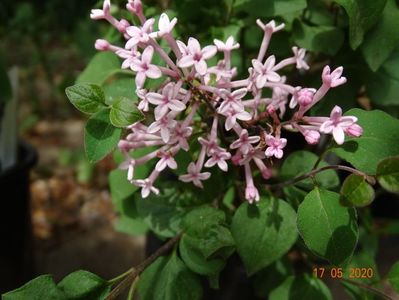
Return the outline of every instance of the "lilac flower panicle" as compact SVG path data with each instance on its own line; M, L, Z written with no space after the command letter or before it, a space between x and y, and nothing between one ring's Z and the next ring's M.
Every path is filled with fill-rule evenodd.
M177 18L170 19L164 12L156 25L153 18L147 19L143 13L143 6L140 0L128 0L125 8L140 21L140 25L132 25L126 19L118 20L111 15L110 0L105 0L102 9L92 9L90 17L96 20L106 20L120 32L125 40L124 46L114 45L103 39L96 40L95 48L100 51L112 51L122 59L121 68L130 70L135 74L136 94L139 99L138 108L147 115L145 120L128 126L129 133L117 144L127 159L118 167L127 171L127 179L133 184L141 188L141 194L144 199L152 193L158 194L159 190L154 185L161 172L167 169L178 169L178 162L174 157L181 151L189 151L193 142L200 146L199 151L193 154L196 159L189 163L186 174L180 175L179 180L192 183L199 188L203 188L203 182L211 177L210 169L217 168L226 173L230 167L242 168L245 179L245 198L251 203L259 201L260 195L253 176L253 170L257 168L265 181L272 176L273 160L283 158L287 142L283 130L299 132L308 144L318 144L321 134L331 134L338 145L345 142L345 136L359 137L363 131L354 116L343 116L341 108L335 105L329 116L306 116L307 112L323 98L329 90L345 83L342 66L332 70L326 65L321 73L322 84L318 89L290 85L285 77L278 72L290 65L298 69L309 70L306 49L292 47L293 56L277 61L275 56L267 52L272 35L284 28L284 24L277 24L273 20L267 23L257 19L257 24L264 33L257 57L253 58L246 78L236 79L237 71L231 60L231 52L241 47L231 35L225 41L214 39L214 45L203 45L192 36L186 42L173 38L173 31L178 22ZM135 178L134 167L156 159L155 167L147 178ZM154 147L153 151L139 158L132 159L130 152L143 147ZM147 81L161 78L163 82L158 87L148 89ZM163 65L152 63L154 53L164 61ZM200 119L198 112L200 107L205 109L207 115L200 114L212 123ZM170 52L160 45L161 39L169 46ZM210 59L217 56L218 60L215 65L210 65ZM287 109L294 111L285 119ZM270 90L269 97L265 97L264 90Z

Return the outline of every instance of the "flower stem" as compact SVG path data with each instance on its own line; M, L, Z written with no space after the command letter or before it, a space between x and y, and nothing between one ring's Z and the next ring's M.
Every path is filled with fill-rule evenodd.
M124 273L128 273L124 279L117 285L105 299L106 300L113 300L117 298L125 289L129 287L136 278L150 265L159 257L167 253L180 239L182 234L179 234L167 242L162 246L155 252L136 267L128 270L128 271Z
M366 174L356 169L350 167L339 165L331 165L323 167L316 169L314 169L307 173L299 176L290 180L280 183L268 185L265 186L268 188L280 188L295 184L296 183L303 180L313 176L320 172L321 172L332 169L337 170L343 170L363 177L371 184L375 184L375 178L372 176Z

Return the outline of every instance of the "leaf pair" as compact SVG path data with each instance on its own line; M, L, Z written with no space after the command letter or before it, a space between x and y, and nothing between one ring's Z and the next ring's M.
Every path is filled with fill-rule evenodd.
M66 89L66 93L70 101L76 108L85 113L93 115L89 119L85 128L85 147L87 156L90 162L96 162L105 157L108 153L112 151L118 142L122 133L122 128L144 119L143 115L134 104L134 101L125 97L118 97L112 101L111 106L106 103L104 92L100 86L93 84L83 83L85 84L77 84Z

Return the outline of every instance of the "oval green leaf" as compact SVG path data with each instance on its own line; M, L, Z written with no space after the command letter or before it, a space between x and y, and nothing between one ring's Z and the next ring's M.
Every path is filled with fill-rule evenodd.
M262 198L258 205L251 205L247 203L242 204L237 210L233 218L231 226L231 231L236 244L237 250L246 268L248 274L251 275L274 262L288 252L297 239L296 220L296 215L291 206L284 201L272 198Z
M105 102L105 98L104 93L101 87L97 85L93 84L77 84L66 88L65 92L68 98L73 105L79 110L84 113L91 114L95 113L101 110L106 107Z
M109 109L104 109L93 115L88 121L85 128L85 150L89 161L93 163L98 161L105 157L109 153L114 149L118 142L120 138L122 132L122 128L117 128L110 123L109 116Z
M342 185L340 193L341 195L340 200L343 205L347 206L351 206L362 207L370 204L373 200L375 195L374 190L365 180L362 176L354 175L356 174L352 174L346 178Z
M144 119L144 115L141 112L135 105L133 100L125 97L118 97L113 103L111 107L110 116L110 120L113 125L117 127L125 127Z
M377 179L383 188L391 192L395 193L399 193L399 155L398 157L394 157L388 158L380 162L377 168Z
M299 207L298 210L297 224L299 232L308 248L314 253L319 256L326 259L335 265L339 265L347 261L352 255L358 240L358 230L356 212L354 208L349 208L341 206L339 202L339 194L326 190L316 188L309 193Z

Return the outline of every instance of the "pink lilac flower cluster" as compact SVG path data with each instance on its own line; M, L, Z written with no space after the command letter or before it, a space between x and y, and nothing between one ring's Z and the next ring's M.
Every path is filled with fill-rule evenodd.
M177 22L176 18L170 19L165 13L160 16L156 29L154 18L146 19L141 0L129 0L126 7L137 19L139 24L132 24L124 19L118 20L110 14L110 0L105 0L102 9L92 9L91 19L105 19L121 33L126 41L124 47L113 45L105 40L96 40L95 47L101 51L111 51L123 59L122 69L130 69L135 73L136 93L140 100L138 108L146 114L146 121L133 124L128 127L130 133L119 142L119 147L126 156L126 160L120 167L128 170L127 178L132 184L141 187L141 194L144 199L152 192L158 195L159 191L153 184L165 168L177 169L175 157L178 151L189 151L189 139L203 133L197 140L200 145L200 150L195 161L188 165L187 173L178 177L182 182L191 182L199 188L203 187L202 181L207 180L211 175L208 168L217 167L226 172L229 166L228 161L234 166L243 167L246 182L245 197L249 202L259 201L259 193L253 181L253 169L257 167L264 179L270 178L272 161L283 157L287 139L282 136L282 129L301 133L309 145L318 143L321 133L332 135L337 144L342 144L346 136L357 137L363 134L355 116L343 116L341 108L335 105L329 117L305 116L306 112L323 98L330 89L346 83L346 78L342 76L343 68L339 67L332 71L325 65L322 75L322 85L317 89L289 85L278 72L291 64L298 69L310 69L305 59L305 49L292 48L293 56L276 63L276 56L267 54L268 46L272 35L284 28L284 24L277 25L273 20L265 24L257 19L257 23L264 34L257 58L252 60L252 65L248 70L248 78L236 80L237 70L231 64L231 53L240 46L231 36L225 41L214 39L214 45L202 46L196 38L190 37L186 43L174 38L172 32ZM144 164L154 159L158 160L155 168L146 179L135 179L134 170L137 165ZM131 158L130 151L144 147L157 147L153 151L139 158ZM146 80L162 78L163 83L154 90L146 90ZM204 118L210 121L208 126L206 120L198 121L198 112L201 107L205 107L208 115ZM215 66L210 66L208 61L220 51L222 57ZM162 65L152 63L154 52L164 61ZM287 108L293 110L290 119L283 121ZM161 39L170 47L170 54L160 45ZM264 96L263 89L271 90L271 96Z

